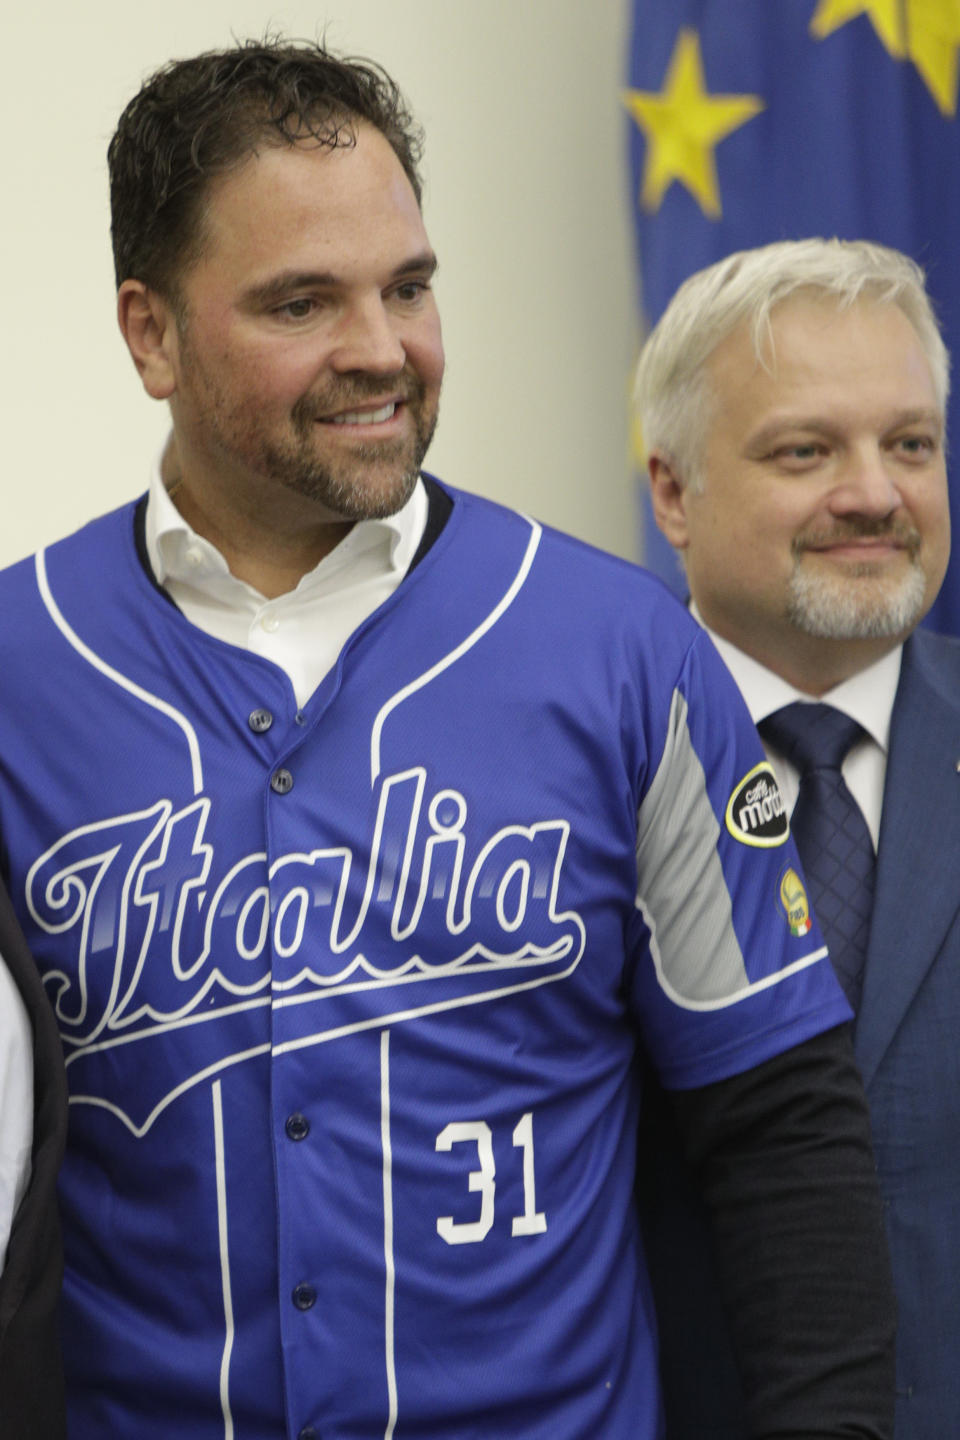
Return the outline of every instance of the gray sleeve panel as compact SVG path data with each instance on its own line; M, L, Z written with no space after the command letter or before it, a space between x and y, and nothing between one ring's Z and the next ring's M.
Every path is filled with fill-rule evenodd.
M661 762L639 811L637 842L638 888L636 903L651 934L650 949L659 985L674 1004L689 1010L716 1010L732 1005L821 959L827 953L820 947L784 968L751 983L734 926L731 899L718 848L720 827L710 802L702 763L692 744L687 723L687 700L674 690L667 738Z
M734 927L730 898L717 847L720 830L709 799L703 767L689 736L686 698L676 689L673 694L667 738L661 762L639 810L637 844L638 884L637 904L651 933L651 950L661 988L680 1006L727 1004L750 984Z

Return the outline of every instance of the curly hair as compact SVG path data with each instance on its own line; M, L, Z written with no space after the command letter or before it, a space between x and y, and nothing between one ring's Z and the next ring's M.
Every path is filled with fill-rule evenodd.
M376 127L391 145L420 203L423 190L418 169L423 139L396 84L382 68L368 61L338 57L312 42L289 43L269 37L262 41L245 40L232 48L169 63L149 77L123 111L108 149L112 236L116 283L134 277L177 303L179 275L202 254L204 239L203 210L211 180L243 164L262 145L313 144L331 149L355 145L358 120Z

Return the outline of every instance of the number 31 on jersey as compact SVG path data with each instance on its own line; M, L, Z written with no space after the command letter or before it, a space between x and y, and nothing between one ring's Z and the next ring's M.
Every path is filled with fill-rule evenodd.
M477 1219L467 1222L456 1222L451 1215L438 1217L436 1223L437 1233L450 1245L480 1242L488 1234L494 1223L496 1183L492 1131L485 1121L450 1122L436 1137L435 1150L450 1152L455 1144L475 1144L479 1168L469 1172L467 1178L469 1191L480 1193L480 1211ZM535 1235L546 1231L547 1223L545 1213L536 1211L534 1153L532 1112L526 1112L513 1130L513 1146L522 1151L522 1167L524 1206L523 1213L512 1218L512 1237Z

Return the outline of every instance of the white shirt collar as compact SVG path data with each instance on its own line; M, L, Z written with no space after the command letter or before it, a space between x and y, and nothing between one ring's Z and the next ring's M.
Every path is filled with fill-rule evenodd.
M145 541L150 563L158 583L181 582L196 590L204 590L222 600L226 590L239 602L264 599L253 587L232 575L221 552L208 540L197 533L181 515L167 491L161 476L162 449L151 470L145 519ZM369 566L403 577L410 565L425 528L428 500L422 480L418 480L411 497L398 512L385 518L357 522L338 545L314 569L302 577L294 593L302 597L350 569L362 556Z
M820 697L815 697L798 690L772 671L706 626L695 604L691 602L690 611L710 636L741 690L755 724L785 705L797 700L823 700L857 720L886 755L888 750L891 718L901 667L902 645L896 647L880 659Z

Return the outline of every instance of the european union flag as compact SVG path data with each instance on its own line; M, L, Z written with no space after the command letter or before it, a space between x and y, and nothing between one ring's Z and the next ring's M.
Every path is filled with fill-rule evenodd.
M816 235L874 239L909 253L923 266L948 347L960 358L960 136L957 119L960 0L635 0L626 105L630 115L630 156L636 202L638 256L644 317L654 324L678 285L691 273L732 251L778 240ZM960 634L960 546L927 623L934 629ZM646 562L676 585L679 573L671 551L650 518ZM948 433L960 436L960 374L948 417ZM957 534L960 496L955 486L950 500Z

